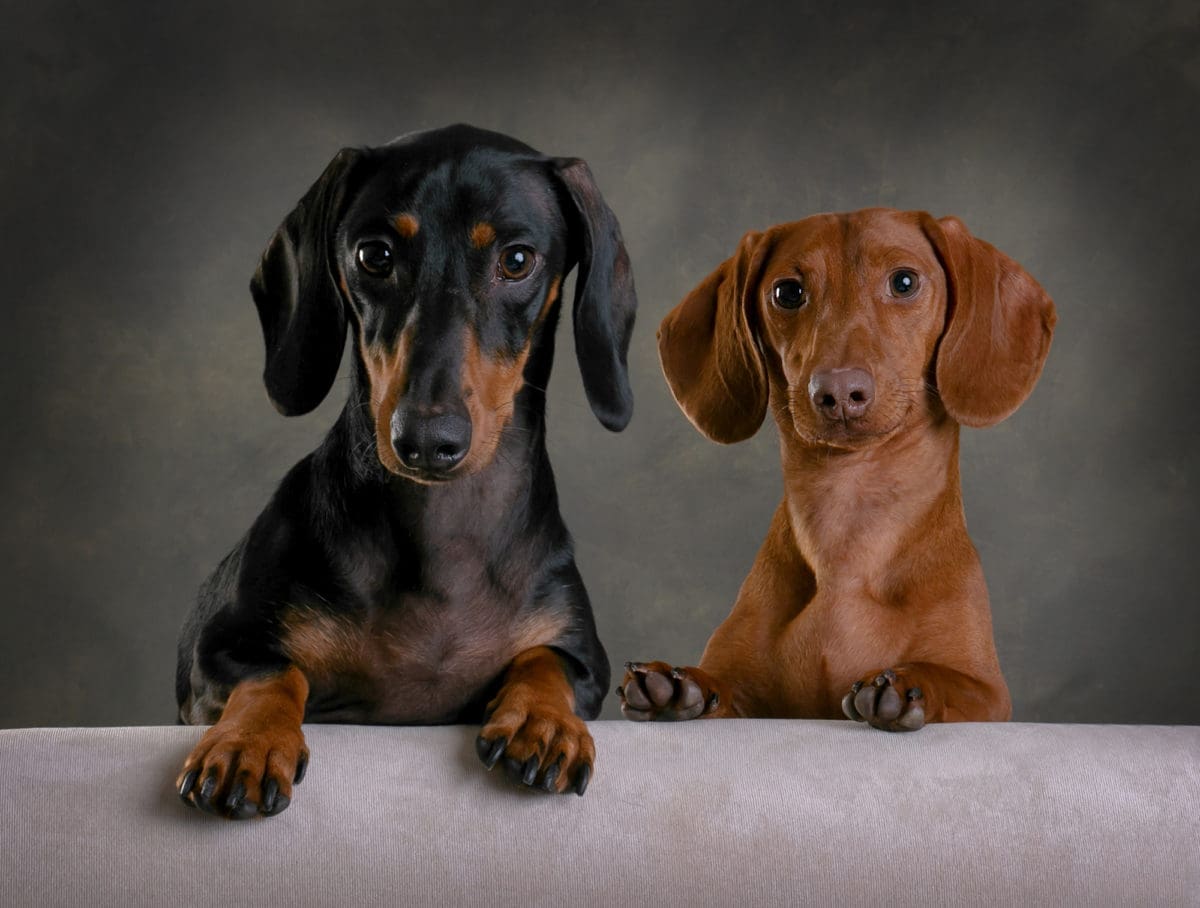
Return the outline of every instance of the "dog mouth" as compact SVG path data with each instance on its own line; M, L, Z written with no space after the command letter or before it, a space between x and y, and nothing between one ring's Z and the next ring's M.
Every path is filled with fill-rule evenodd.
M419 468L407 467L401 464L392 464L384 463L385 468L394 475L423 485L434 486L448 485L468 472L456 469L446 473L439 473Z
M389 443L386 447L377 443L375 447L378 461L388 474L423 485L430 486L446 485L471 472L465 459L448 469L431 469L422 465L406 464Z
M840 425L821 432L814 432L795 425L796 432L803 440L812 445L847 450L859 450L883 442L899 428L898 424L882 431L873 431L850 424Z
M426 486L446 486L464 478L476 475L487 469L496 459L502 432L497 432L494 437L479 439L478 443L473 443L464 457L452 466L442 469L431 469L424 466L406 463L390 445L376 447L378 459L388 474Z
M789 413L793 430L802 441L810 446L849 451L866 449L885 442L900 431L905 424L912 409L913 401L907 400L904 407L894 416L886 421L868 416L856 418L844 417L837 420L822 420L820 424L815 424L807 405L799 414L789 402Z

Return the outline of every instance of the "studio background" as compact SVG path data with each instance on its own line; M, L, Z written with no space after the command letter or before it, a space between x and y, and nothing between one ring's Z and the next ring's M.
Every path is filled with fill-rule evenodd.
M951 214L1025 266L1055 298L1060 320L1044 375L1026 406L994 430L963 430L962 466L967 518L990 584L997 644L1019 721L1200 723L1200 700L1188 690L1200 661L1197 334L1200 323L1200 15L1194 3L1136 4L564 4L553 8L481 3L4 4L0 38L3 327L0 331L0 690L0 726L172 723L175 638L200 582L250 525L287 469L316 444L344 402L344 378L316 413L287 421L270 406L260 380L264 352L247 285L267 238L339 148L462 120L511 134L547 153L585 157L622 224L640 293L639 317L629 358L637 410L627 432L609 435L587 409L565 323L549 397L549 442L563 507L613 667L632 657L692 662L732 603L782 495L776 430L770 420L752 441L726 448L702 440L674 405L659 372L654 336L658 321L752 229L818 212L881 205Z

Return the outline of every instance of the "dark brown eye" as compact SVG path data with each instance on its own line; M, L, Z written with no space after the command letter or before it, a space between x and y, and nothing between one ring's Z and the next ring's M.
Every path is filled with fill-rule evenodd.
M376 277L383 277L389 275L392 269L392 252L387 244L379 241L363 242L358 248L356 258L361 269Z
M807 299L802 281L794 278L780 280L775 283L772 294L774 303L781 308L791 310L798 309L806 303Z
M919 279L917 274L910 270L903 269L893 272L889 279L889 292L894 297L903 299L913 297L919 288Z
M498 264L499 275L502 279L513 281L522 279L530 273L536 260L534 250L526 246L509 246L501 252Z

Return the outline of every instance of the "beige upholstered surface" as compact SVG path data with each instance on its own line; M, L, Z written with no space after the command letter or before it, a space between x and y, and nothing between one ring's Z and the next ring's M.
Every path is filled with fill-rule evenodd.
M218 820L183 807L170 789L177 767L201 730L188 728L40 729L0 731L0 905L448 904L497 905L962 905L981 904L1200 905L1200 727L937 725L910 736L894 736L836 722L706 721L657 727L606 721L592 725L599 753L596 775L585 798L519 792L483 770L473 751L473 728L306 727L313 763L290 808L277 818L239 824Z

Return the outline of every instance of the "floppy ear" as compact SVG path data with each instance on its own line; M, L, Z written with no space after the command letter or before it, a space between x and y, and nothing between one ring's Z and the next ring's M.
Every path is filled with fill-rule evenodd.
M336 376L345 343L346 317L331 256L333 233L344 201L347 176L362 153L355 149L342 149L272 236L250 285L262 327L266 351L264 382L273 405L286 417L310 412L325 398Z
M559 158L552 161L556 173L569 195L574 211L571 220L572 243L578 262L573 316L576 351L586 394L593 411L601 423L611 431L622 431L631 419L633 404L626 359L637 303L630 263L616 218L601 196L586 161L573 158Z
M1050 346L1056 315L1053 303L1040 284L1017 263L986 242L972 236L962 222L952 216L938 220L922 214L922 227L940 258L947 277L948 299L947 322L935 361L936 386L950 417L967 426L984 427L996 424L1014 412L1029 395L1040 374Z
M722 443L740 442L755 434L765 418L769 392L766 366L750 316L750 296L754 291L754 277L764 234L751 232L745 235L734 255L724 262L665 317L658 331L658 347L663 370L675 400L696 428L709 439Z

